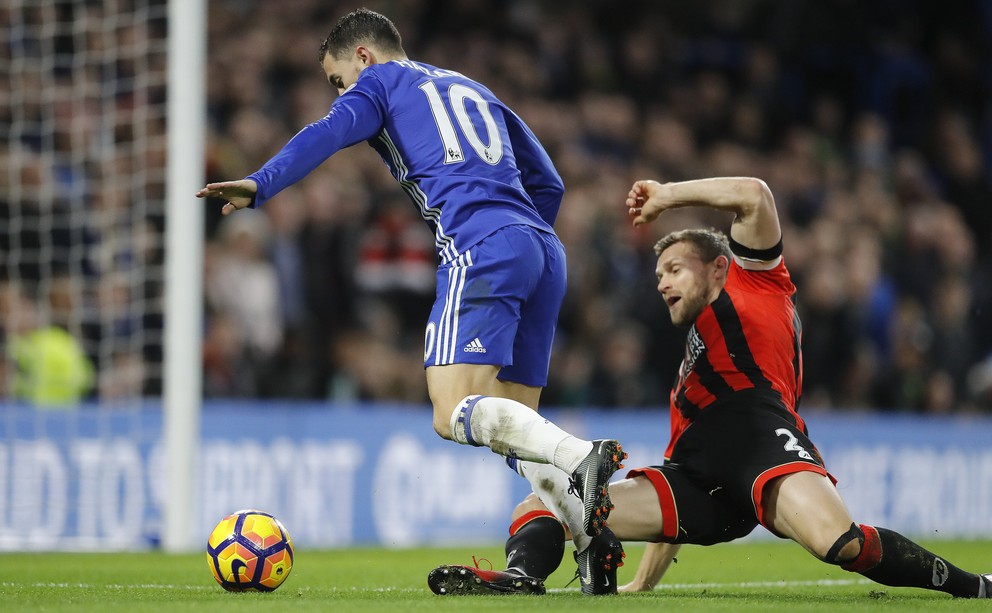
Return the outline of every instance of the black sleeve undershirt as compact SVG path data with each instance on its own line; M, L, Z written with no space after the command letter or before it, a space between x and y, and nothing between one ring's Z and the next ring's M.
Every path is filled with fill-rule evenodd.
M744 246L728 236L730 248L733 253L742 258L751 260L770 261L782 255L783 251L783 243L781 237L776 245L766 249L756 249Z

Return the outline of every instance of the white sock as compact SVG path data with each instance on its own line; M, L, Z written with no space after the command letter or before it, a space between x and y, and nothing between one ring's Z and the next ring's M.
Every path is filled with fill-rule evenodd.
M583 505L581 500L573 494L568 494L569 486L568 475L554 467L547 464L521 461L517 463L517 471L531 483L533 491L556 517L568 526L577 552L583 552L590 543L593 538L585 534L583 524Z
M552 464L570 475L592 450L592 443L572 436L522 403L504 398L473 395L463 399L453 412L450 423L452 438L459 443L488 447L495 453L528 461Z
M581 462L593 450L593 443L570 435L566 437L559 442L555 449L552 464L559 467L569 475L573 473Z

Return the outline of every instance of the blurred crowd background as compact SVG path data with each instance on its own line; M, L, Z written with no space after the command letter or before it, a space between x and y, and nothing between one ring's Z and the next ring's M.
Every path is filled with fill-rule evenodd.
M754 175L768 181L783 219L785 256L798 288L805 354L804 407L937 413L992 411L992 0L715 0L706 2L485 0L345 2L326 0L213 0L209 1L208 181L238 179L257 169L302 127L326 114L334 95L317 62L317 49L337 17L363 4L395 20L410 58L463 73L487 85L531 126L553 158L567 188L556 228L568 252L569 290L560 320L544 406L657 407L665 403L683 352L684 332L673 328L655 287L653 243L668 231L693 224L729 229L729 217L679 210L646 229L632 230L622 203L634 179L680 180L719 175ZM220 217L220 201L202 203L207 220L204 380L206 396L425 402L422 331L433 299L435 260L431 235L372 149L361 144L342 152L258 211ZM145 377L145 393L161 386Z

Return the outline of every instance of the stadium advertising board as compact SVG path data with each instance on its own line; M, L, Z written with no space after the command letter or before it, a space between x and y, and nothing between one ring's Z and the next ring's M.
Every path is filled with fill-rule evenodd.
M429 409L417 407L235 404L210 404L203 413L196 525L204 539L219 518L241 508L260 508L282 519L300 548L380 544L396 547L430 544L501 543L513 505L529 492L529 486L492 453L443 441L433 434ZM165 485L159 410L50 412L7 406L0 417L0 550L127 550L154 547L159 541ZM941 419L833 413L808 416L812 433L856 518L926 538L992 537L992 419ZM631 454L627 467L658 463L667 438L667 422L658 411L548 411L559 424L582 437L618 436Z

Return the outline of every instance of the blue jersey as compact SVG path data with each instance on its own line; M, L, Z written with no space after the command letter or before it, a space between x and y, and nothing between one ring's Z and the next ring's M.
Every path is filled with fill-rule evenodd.
M337 151L365 140L378 152L433 232L440 262L454 261L462 252L501 227L523 224L551 233L564 190L560 176L532 131L486 87L460 74L409 60L397 60L364 68L355 84L335 100L327 116L303 128L280 152L249 178L258 184L255 207L302 178Z

